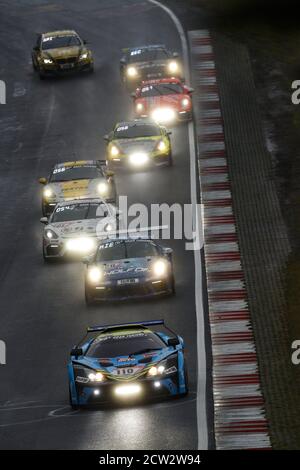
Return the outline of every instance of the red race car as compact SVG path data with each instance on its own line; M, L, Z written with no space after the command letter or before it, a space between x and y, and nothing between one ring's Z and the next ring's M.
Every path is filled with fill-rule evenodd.
M192 101L191 94L194 90L186 86L178 78L165 78L156 80L143 81L138 89L132 95L134 98L135 113L138 118L145 118L149 117L159 124L171 124L177 121L187 121L192 119Z

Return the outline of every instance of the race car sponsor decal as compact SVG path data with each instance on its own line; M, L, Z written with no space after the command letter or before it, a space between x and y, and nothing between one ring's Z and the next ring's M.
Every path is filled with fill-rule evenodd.
M136 374L137 373L144 369L145 366L134 366L130 367L126 367L118 368L112 371L112 375L123 376Z
M83 195L87 193L88 185L89 185L89 181L90 180L86 179L84 180L72 181L62 182L61 184L64 198L65 197L69 197L75 198Z

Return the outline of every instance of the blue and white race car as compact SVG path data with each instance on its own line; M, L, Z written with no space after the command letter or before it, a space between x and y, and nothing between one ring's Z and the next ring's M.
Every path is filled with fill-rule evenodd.
M68 367L70 404L73 409L86 406L115 401L126 403L132 400L182 396L188 394L188 382L183 339L165 326L163 320L155 320L136 323L132 323L90 327L84 339L71 352L71 357ZM152 327L160 327L166 331L154 332Z
M150 239L134 238L128 238L124 239L116 238L101 241L96 253L91 257L86 260L87 267L85 277L85 297L87 305L91 305L97 301L118 300L122 300L130 298L142 298L151 297L159 295L171 295L175 293L175 283L173 269L172 249L163 247Z

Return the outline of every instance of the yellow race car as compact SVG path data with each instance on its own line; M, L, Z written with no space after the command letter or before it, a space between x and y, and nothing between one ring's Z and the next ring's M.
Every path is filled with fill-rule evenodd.
M113 169L120 167L124 168L140 170L146 168L158 166L172 166L172 151L170 137L171 132L164 127L151 121L143 120L136 120L128 122L120 122L115 125L114 129L109 135L105 135L104 138L107 144L107 154L106 159L108 168Z
M79 35L74 30L63 30L39 34L35 45L32 52L32 62L34 70L38 72L41 79L51 75L57 75L77 71L86 71L93 72L94 64L92 53L86 46L86 41L81 39Z
M40 178L39 181L44 186L42 196L42 212L44 216L50 215L53 211L57 203L77 199L101 198L109 202L116 202L116 188L114 179L114 175L112 171L107 170L105 161L83 160L79 161L67 162L56 164L52 170L48 178Z

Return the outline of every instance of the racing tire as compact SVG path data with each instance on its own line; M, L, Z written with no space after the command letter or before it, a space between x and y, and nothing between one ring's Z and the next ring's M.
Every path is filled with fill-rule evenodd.
M42 72L41 71L40 69L39 72L39 79L41 80L45 80L46 79L46 75Z
M189 392L189 389L188 376L186 364L185 363L184 370L184 375L186 390L184 394L182 394L183 397L187 396Z
M168 167L172 167L173 165L173 158L172 153L169 154L168 163Z
M74 411L79 409L80 408L79 405L76 405L72 402L71 391L69 386L69 403L72 410L74 410Z
M173 296L177 295L176 294L175 278L174 275L172 275L171 282L171 295Z

